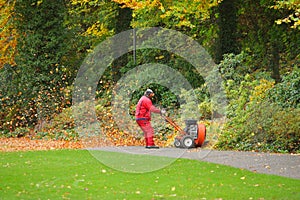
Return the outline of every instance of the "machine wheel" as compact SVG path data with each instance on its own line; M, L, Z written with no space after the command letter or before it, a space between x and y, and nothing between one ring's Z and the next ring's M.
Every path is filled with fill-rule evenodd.
M195 145L194 139L190 136L185 136L184 138L183 136L182 142L183 148L193 148Z
M179 139L175 138L174 145L176 148L180 148L181 147L181 143Z
M198 137L195 141L195 142L197 146L202 146L204 144L206 137L206 128L204 124L198 124Z

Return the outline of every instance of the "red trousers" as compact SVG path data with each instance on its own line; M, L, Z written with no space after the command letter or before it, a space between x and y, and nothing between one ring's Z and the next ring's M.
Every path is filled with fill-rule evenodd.
M144 134L146 145L147 146L154 146L154 139L153 141L154 134L154 130L152 126L151 125L150 121L146 120L138 120L136 121L138 125L139 125L142 130Z

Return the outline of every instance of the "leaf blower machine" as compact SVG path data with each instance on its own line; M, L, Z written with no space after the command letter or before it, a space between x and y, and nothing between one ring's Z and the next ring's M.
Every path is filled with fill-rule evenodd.
M189 148L200 147L204 144L206 137L206 128L204 124L198 124L196 120L191 119L187 120L185 120L186 126L183 130L179 125L178 125L171 119L167 116L163 115L161 116L180 133L179 136L176 137L174 142L174 146L178 148Z

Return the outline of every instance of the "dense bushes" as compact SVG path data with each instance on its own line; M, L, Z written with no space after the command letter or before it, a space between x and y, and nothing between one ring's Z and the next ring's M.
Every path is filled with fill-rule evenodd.
M218 148L225 149L248 150L279 152L299 152L300 130L300 109L287 108L283 108L269 102L260 102L260 103L248 105L247 109L239 112L239 115L229 120L224 128L223 133L217 145Z
M17 35L11 35L11 37L15 37L19 35L14 51L17 52L14 58L15 64L14 66L7 64L4 67L0 66L0 131L7 132L11 132L17 129L28 128L32 128L37 125L39 126L52 118L54 114L60 113L63 109L71 105L69 88L72 83L76 68L72 66L73 58L71 52L71 36L69 30L66 26L65 21L67 14L67 8L63 1L59 0L43 1L38 2L25 0L23 1L15 1L11 16L10 23L16 31Z
M12 137L16 138L23 137L33 139L59 140L74 141L80 140L80 138L79 134L75 131L74 126L75 128L74 120L72 116L72 109L70 108L66 108L59 114L54 115L51 121L46 122L46 121L41 124L39 124L39 127L18 127L16 128L12 131L6 130L2 130L0 133L1 137Z
M248 150L278 152L300 152L300 69L296 67L289 73L283 76L281 82L275 85L275 82L268 73L259 71L255 73L249 73L248 69L254 68L248 66L251 59L247 54L243 53L238 55L227 55L218 67L224 81L224 87L228 103L226 109L226 113L227 120L219 136L218 141L215 147L221 149ZM192 91L181 91L182 96L189 96L196 95L198 102L189 101L184 104L180 101L181 96L176 96L166 88L157 84L145 85L134 93L128 105L132 120L134 120L134 111L136 103L147 87L151 87L156 92L156 96L153 102L160 107L167 108L169 115L180 123L186 117L177 111L183 107L189 112L195 111L195 106L198 106L200 112L197 119L201 118L208 127L210 127L209 120L213 118L213 114L216 109L216 105L211 102L210 96L205 83ZM28 136L35 139L45 138L51 139L77 140L81 138L74 130L75 125L72 116L71 108L67 108L53 118L41 128L35 129L32 127L21 127L17 128L13 131L1 131L6 137L19 137ZM103 90L98 92L96 108L97 117L110 142L116 145L143 145L143 138L141 133L128 133L120 130L113 119L111 111L112 84ZM156 129L159 134L156 136L159 145L170 145L174 136L174 129L162 121L158 121ZM6 74L2 73L2 80L6 79ZM70 95L71 88L69 88L66 94ZM13 117L9 112L5 117ZM6 87L2 87L3 91L7 87L11 85L6 85ZM0 117L3 122L7 119ZM7 106L0 109L9 109ZM12 124L3 124L5 126L9 126ZM5 103L4 98L1 104ZM216 134L210 132L207 134Z
M228 76L226 71L223 75L229 77L226 81L226 91L229 99L229 103L227 109L227 114L228 120L223 130L216 147L223 149L249 150L260 151L283 152L300 152L300 109L299 105L300 95L300 87L299 83L300 79L299 72L299 68L295 68L292 72L284 76L281 83L275 85L275 81L271 79L268 74L260 72L252 75L246 74L242 79L232 76Z
M300 106L300 72L299 68L295 68L292 72L287 75L283 77L283 79L281 83L277 84L275 88L269 91L268 96L271 101L282 107L287 108L291 107L295 108L299 108Z

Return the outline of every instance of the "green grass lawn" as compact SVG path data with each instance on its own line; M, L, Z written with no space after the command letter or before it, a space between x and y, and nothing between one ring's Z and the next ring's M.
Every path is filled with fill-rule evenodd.
M8 200L17 199L77 199L81 200L86 199L92 199L101 200L110 199L114 200L118 199L122 200L141 199L216 199L300 199L300 180L287 178L271 175L257 174L248 171L220 165L193 160L183 159L179 159L164 168L152 172L142 173L127 173L118 171L110 168L102 164L97 160L86 150L55 150L51 151L39 151L0 153L1 157L0 184L0 199ZM113 159L121 154L115 153L102 152L107 156ZM156 162L164 157L155 157ZM126 158L127 154L122 154L122 158Z

